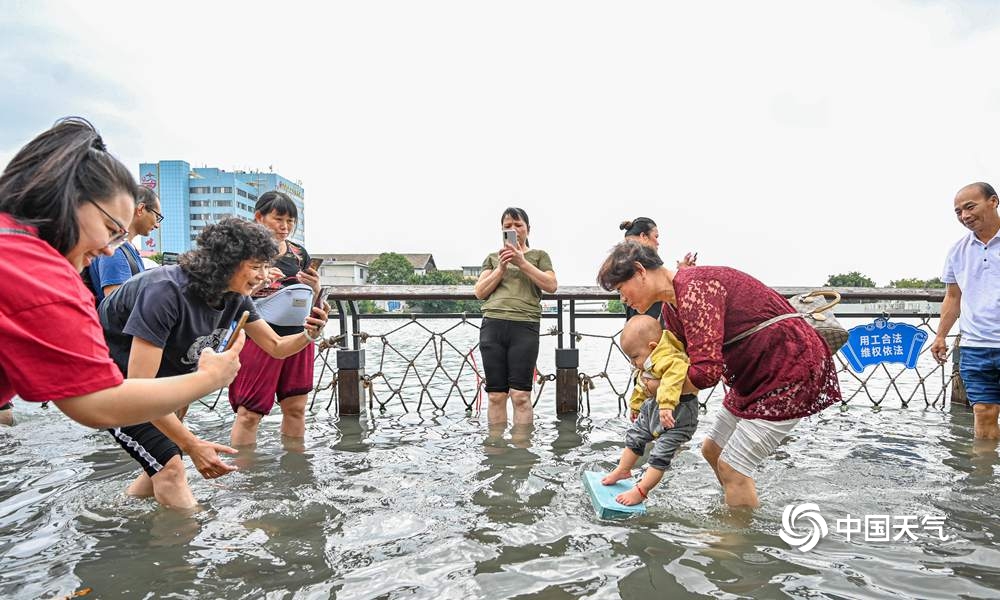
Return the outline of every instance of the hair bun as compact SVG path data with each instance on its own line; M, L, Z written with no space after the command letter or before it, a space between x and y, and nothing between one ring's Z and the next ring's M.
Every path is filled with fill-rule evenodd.
M631 221L624 221L619 225L620 230L624 230L626 231L632 228L633 222Z

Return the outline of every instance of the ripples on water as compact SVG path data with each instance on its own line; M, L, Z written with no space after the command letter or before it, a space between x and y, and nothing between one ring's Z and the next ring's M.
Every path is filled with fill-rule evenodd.
M559 419L553 413L552 388L541 397L534 430L491 435L475 415L467 417L456 402L443 413L403 414L397 403L383 416L342 419L319 409L309 417L305 444L281 444L276 414L263 420L258 450L238 456L239 472L217 480L190 479L202 510L188 515L158 508L151 500L126 499L121 493L138 471L106 434L81 428L54 411L19 403L17 426L0 432L0 596L17 598L59 597L87 587L95 598L644 598L658 597L853 598L990 598L1000 589L1000 554L996 547L998 500L996 443L972 443L972 418L967 409L897 409L898 401L876 413L860 401L844 413L834 408L802 422L764 467L758 480L763 506L750 517L724 510L718 485L697 450L719 407L711 404L696 435L651 496L647 515L626 521L598 521L579 479L584 469L610 469L618 459L627 422L617 416L617 401L600 387L592 393L592 415ZM830 524L847 515L944 515L947 542L919 530L916 542L849 542L834 532L807 554L792 549L778 537L784 505L815 501ZM224 398L214 413L196 405L189 414L190 427L205 440L227 441L232 418Z

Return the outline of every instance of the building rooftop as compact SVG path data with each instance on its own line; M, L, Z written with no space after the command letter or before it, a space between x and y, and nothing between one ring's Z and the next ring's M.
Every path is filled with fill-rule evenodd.
M312 256L338 262L351 262L368 265L382 254L335 254L311 253ZM436 270L436 266L431 253L410 253L412 254L402 253L400 254L407 259L415 269Z

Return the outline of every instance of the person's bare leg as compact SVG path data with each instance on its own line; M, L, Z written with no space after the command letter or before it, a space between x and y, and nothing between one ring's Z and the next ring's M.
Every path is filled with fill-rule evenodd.
M531 402L531 391L511 390L510 396L513 407L513 425L529 424L533 423L533 408Z
M256 445L256 441L258 428L262 415L249 410L239 405L233 425L231 433L231 445L235 447Z
M723 449L716 442L709 438L706 438L702 444L702 454L705 459L710 465L714 472L720 484L724 484L719 473L718 461Z
M507 404L508 392L488 392L488 422L490 425L503 423L505 426L507 422Z
M631 470L636 463L639 457L632 451L628 448L624 448L620 460L616 469L607 474L600 482L604 485L610 485L618 481L631 477Z
M282 436L294 438L304 438L305 434L305 411L307 403L307 394L288 397L282 400L280 404L282 414L281 431Z
M12 407L5 409L0 409L0 425L7 426L12 426L14 423L14 416Z
M154 496L153 484L149 476L143 471L128 487L126 490L127 495L140 498L146 498Z
M974 416L975 439L1000 439L1000 425L998 425L998 416L1000 416L1000 405L992 404L976 403L973 408Z
M616 497L616 501L623 505L628 506L635 505L641 503L645 500L637 488L641 487L644 493L648 496L652 489L656 487L663 477L664 471L649 466L645 471L642 478L631 490L621 493Z
M726 504L730 507L744 507L755 508L759 506L759 501L753 479L733 469L726 461L719 458L717 462L718 468L717 472L724 489Z
M180 456L173 456L158 473L151 478L155 499L163 506L172 508L187 509L195 507L197 503L187 481L185 466Z

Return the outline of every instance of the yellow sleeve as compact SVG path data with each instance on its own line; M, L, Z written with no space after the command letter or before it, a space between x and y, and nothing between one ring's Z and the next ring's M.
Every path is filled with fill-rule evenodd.
M669 332L665 331L659 343L651 355L653 365L652 374L660 379L660 381L656 396L659 409L675 409L678 404L689 365L689 361L680 344Z
M632 411L639 412L640 409L647 397L647 393L644 385L642 382L642 371L637 371L633 378L633 382L635 384L633 392L629 400L629 406Z

